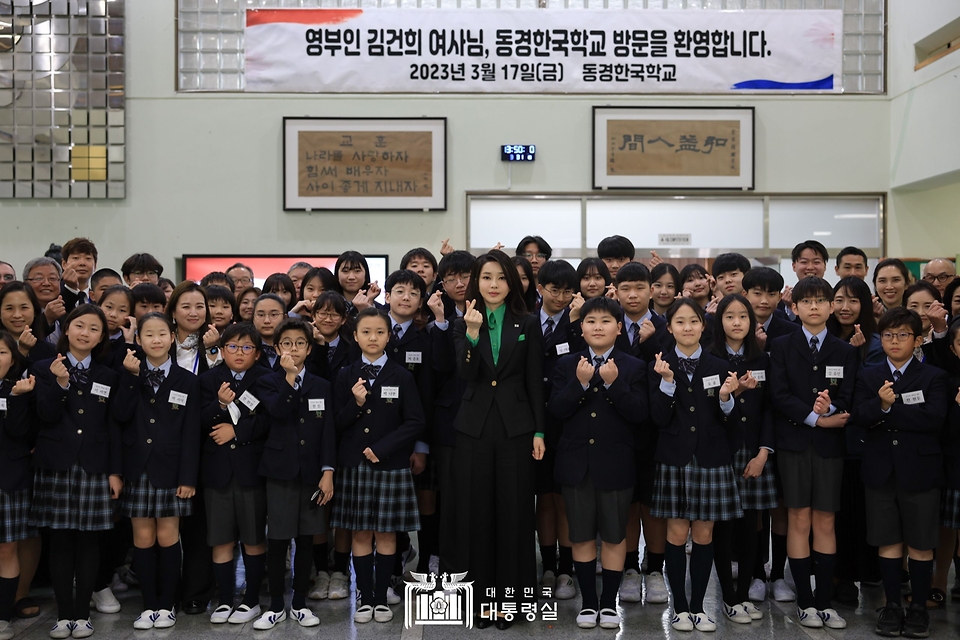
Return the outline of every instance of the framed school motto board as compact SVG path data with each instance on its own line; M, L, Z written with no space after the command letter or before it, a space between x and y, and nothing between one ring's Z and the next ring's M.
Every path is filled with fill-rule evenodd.
M446 118L308 118L284 117L283 152L284 211L339 210L446 210Z

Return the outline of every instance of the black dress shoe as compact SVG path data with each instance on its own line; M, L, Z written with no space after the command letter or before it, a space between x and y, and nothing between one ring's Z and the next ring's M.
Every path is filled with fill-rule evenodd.
M500 630L505 630L511 627L514 621L509 620L505 617L500 617L498 616L495 622L495 627Z
M888 603L879 610L880 614L875 630L878 635L889 637L897 637L901 635L904 621L904 611L899 605Z
M206 612L207 608L207 604L199 601L192 600L183 602L181 610L184 614L191 615L198 615Z
M474 628L481 629L485 629L493 625L493 621L491 619L477 615L476 615L474 619Z

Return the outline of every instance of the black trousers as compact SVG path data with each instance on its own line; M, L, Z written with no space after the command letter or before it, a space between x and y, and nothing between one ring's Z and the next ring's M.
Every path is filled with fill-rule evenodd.
M435 456L438 483L439 547L440 569L441 573L461 572L466 569L458 566L458 559L456 554L457 544L456 509L457 511L456 475L453 470L454 447L433 444L431 448L431 455Z
M198 487L194 499L194 514L180 519L180 530L183 558L180 602L198 601L202 605L209 603L212 597L214 588L211 547L207 543L207 520L202 488Z
M483 602L531 602L536 600L535 493L535 470L532 455L532 433L514 437L508 437L498 410L493 408L479 439L458 432L453 459L457 476L457 526L458 564L470 573L466 579L474 581L475 605L478 613ZM490 589L495 589L494 596L490 596Z

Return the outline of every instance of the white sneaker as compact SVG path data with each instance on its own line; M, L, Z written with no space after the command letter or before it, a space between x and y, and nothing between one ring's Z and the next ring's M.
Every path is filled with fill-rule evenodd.
M823 626L823 622L819 616L815 607L811 607L804 609L797 608L798 622L803 626L810 628L820 628Z
M108 614L114 614L121 611L121 605L112 592L110 586L103 589L103 590L94 592L91 597L91 601L98 612Z
M176 623L176 615L174 611L170 610L161 609L156 612L156 619L154 623L154 628L161 629L174 627Z
M358 602L358 604L354 616L354 622L362 624L369 623L373 618L373 607L370 605L363 605Z
M704 613L693 614L694 622L694 626L697 631L704 632L715 632L717 627L715 622Z
M747 613L750 616L751 620L759 620L763 618L763 613L753 602L749 601L744 601L741 605Z
M775 601L780 602L791 602L796 600L796 593L783 578L776 580L773 584L773 593Z
M303 608L301 609L291 610L291 617L295 619L303 627L312 627L320 625L320 619L308 608Z
M689 612L676 613L671 622L672 628L677 631L692 631L695 625L694 618Z
M749 587L748 596L751 601L758 602L762 602L766 599L767 593L767 584L763 580L757 579L753 579Z
M723 610L728 620L738 624L750 624L752 620L748 613L741 603L730 606L723 602Z
M332 600L346 599L349 595L349 580L346 574L342 572L333 572L331 575L328 592L328 598Z
M232 624L243 624L256 619L261 616L261 609L259 605L256 605L252 608L242 603L228 618L228 622Z
M75 639L87 638L93 635L94 631L94 627L89 619L81 619L73 622L73 627L71 635Z
M576 618L577 627L584 629L591 629L597 627L598 615L599 615L597 611L592 609L582 609Z
M329 588L331 579L329 573L325 571L320 571L317 574L313 587L306 597L312 600L323 600L328 598L329 594Z
M211 624L223 624L228 622L233 610L231 606L225 604L217 607L211 615L210 620Z
M660 604L667 603L669 599L668 591L665 584L663 576L661 572L652 572L644 577L644 581L646 592L646 602L649 604Z
M386 605L376 605L374 608L374 620L379 623L386 623L392 621L394 616L393 611Z
M566 574L560 574L557 578L555 594L555 599L562 600L571 599L575 597L576 591L572 577Z
M556 586L557 579L555 573L550 570L546 570L543 574L539 582L541 597L549 598L553 597Z
M616 609L605 608L600 611L599 617L600 623L600 627L606 629L615 629L619 628L621 623L619 614Z
M58 620L49 633L50 637L55 639L60 640L70 637L74 627L75 622L68 620Z
M393 587L388 587L387 592L386 598L389 605L395 605L400 603L401 599L399 595L398 596ZM382 604L378 606L383 606Z
M112 580L109 586L111 590L115 593L121 593L125 592L129 590L129 586L120 578L119 574L114 573Z
M632 568L625 571L621 583L619 590L619 597L622 602L629 602L633 603L642 601L641 584L641 575L634 569Z
M15 632L10 622L5 620L0 620L0 640L9 640L15 636Z
M833 629L844 629L847 625L846 621L833 608L829 608L821 611L817 610L817 615L826 627Z
M286 620L287 616L286 611L274 612L268 611L264 613L254 622L253 627L256 630L268 630L273 628L280 622Z
M154 623L157 617L157 613L153 610L144 610L136 619L133 624L134 629L139 630L145 630L154 628Z

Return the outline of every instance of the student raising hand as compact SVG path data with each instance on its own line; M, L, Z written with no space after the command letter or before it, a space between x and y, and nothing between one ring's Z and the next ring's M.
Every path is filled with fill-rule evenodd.
M661 376L664 381L671 384L674 380L674 375L668 362L662 359L662 352L656 354L655 359L654 371Z

